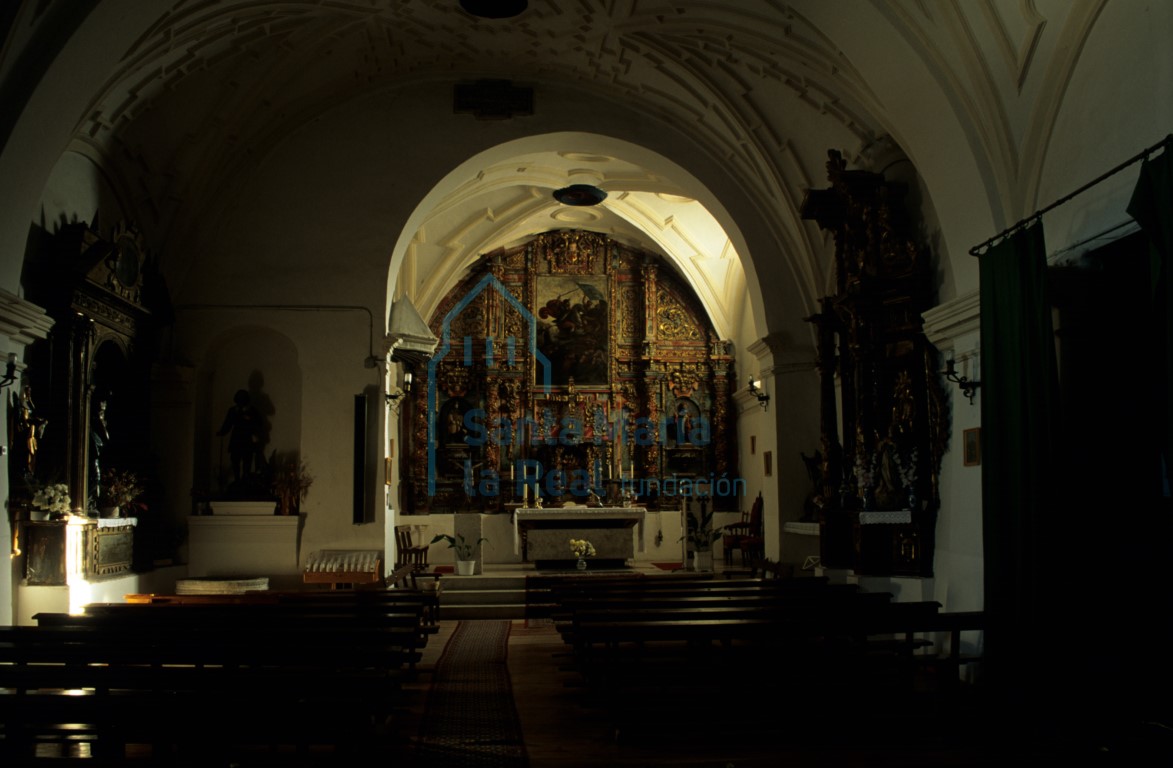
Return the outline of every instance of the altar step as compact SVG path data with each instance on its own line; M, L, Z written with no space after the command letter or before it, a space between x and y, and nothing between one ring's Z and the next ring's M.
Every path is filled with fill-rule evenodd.
M461 576L447 574L443 577L440 601L440 615L443 620L482 619L524 619L526 615L526 584L524 575L495 575Z

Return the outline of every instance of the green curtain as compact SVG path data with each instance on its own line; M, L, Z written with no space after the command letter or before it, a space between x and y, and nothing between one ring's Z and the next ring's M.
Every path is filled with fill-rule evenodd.
M981 391L984 597L987 626L984 651L987 682L1018 705L1031 706L1047 682L1039 678L1048 665L1029 665L1043 649L1032 645L1035 641L1046 645L1049 601L1056 590L1056 566L1062 546L1056 539L1063 530L1056 469L1060 405L1055 348L1047 286L1047 266L1042 224L1038 222L1009 236L980 256Z
M1152 291L1153 359L1160 361L1154 404L1159 410L1155 415L1162 427L1159 439L1163 472L1166 477L1173 466L1171 459L1171 440L1173 436L1173 392L1170 385L1173 380L1173 349L1170 344L1173 333L1173 282L1170 278L1169 259L1173 249L1173 148L1168 146L1161 155L1154 159L1145 158L1127 211L1140 225L1149 242L1151 287Z
M1173 505L1169 490L1173 468L1173 277L1169 260L1173 254L1173 145L1168 143L1160 156L1144 160L1127 212L1139 223L1149 246L1152 299L1150 332L1151 348L1139 382L1150 382L1153 423L1160 425L1155 438L1159 451L1161 485L1148 495L1157 502L1139 505L1127 519L1127 533L1135 568L1131 569L1132 581L1120 591L1126 609L1136 625L1139 638L1144 636L1150 648L1169 648L1173 643L1173 613L1168 608L1168 582L1169 542L1173 540ZM1124 672L1130 679L1146 681L1140 691L1133 693L1134 708L1140 718L1163 719L1167 727L1173 727L1169 721L1168 690L1173 684L1173 659L1163 653L1145 663L1143 654L1120 654L1130 661Z

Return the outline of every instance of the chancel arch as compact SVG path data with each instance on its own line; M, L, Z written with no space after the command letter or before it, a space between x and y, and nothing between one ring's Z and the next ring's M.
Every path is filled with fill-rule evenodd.
M425 318L480 255L501 247L514 245L543 230L573 228L605 232L620 241L655 248L692 286L704 310L722 338L731 338L749 324L756 339L767 334L765 313L754 267L748 263L749 250L738 224L718 198L693 172L656 150L615 136L578 131L560 131L529 136L501 143L472 156L443 177L411 213L392 252L388 275L388 310L393 297L407 294ZM595 185L608 195L597 207L562 206L551 194L559 188L581 183Z

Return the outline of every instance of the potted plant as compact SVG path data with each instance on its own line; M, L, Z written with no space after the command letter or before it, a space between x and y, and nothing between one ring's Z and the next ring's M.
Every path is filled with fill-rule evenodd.
M680 540L688 540L689 548L693 553L693 570L712 570L712 545L721 538L722 534L719 530L714 530L712 523L713 519L713 512L709 510L706 500L702 500L700 506L700 512L699 516L689 508L686 509L686 530Z
M462 534L451 535L445 534L437 534L430 543L446 542L448 547L455 550L457 575L473 575L475 568L477 550L482 542L488 541L486 537L481 537L475 542L469 543Z

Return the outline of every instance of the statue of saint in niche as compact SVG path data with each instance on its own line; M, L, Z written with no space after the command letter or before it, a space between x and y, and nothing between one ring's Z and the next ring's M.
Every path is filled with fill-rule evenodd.
M102 394L92 403L91 410L90 439L90 456L88 486L88 495L91 501L95 502L101 496L101 455L104 448L111 441L107 423L107 413L108 395Z
M258 409L252 405L248 391L241 389L234 394L234 404L227 412L221 427L215 435L222 437L228 435L228 452L232 467L233 485L237 487L246 482L265 467L264 454L265 422Z

